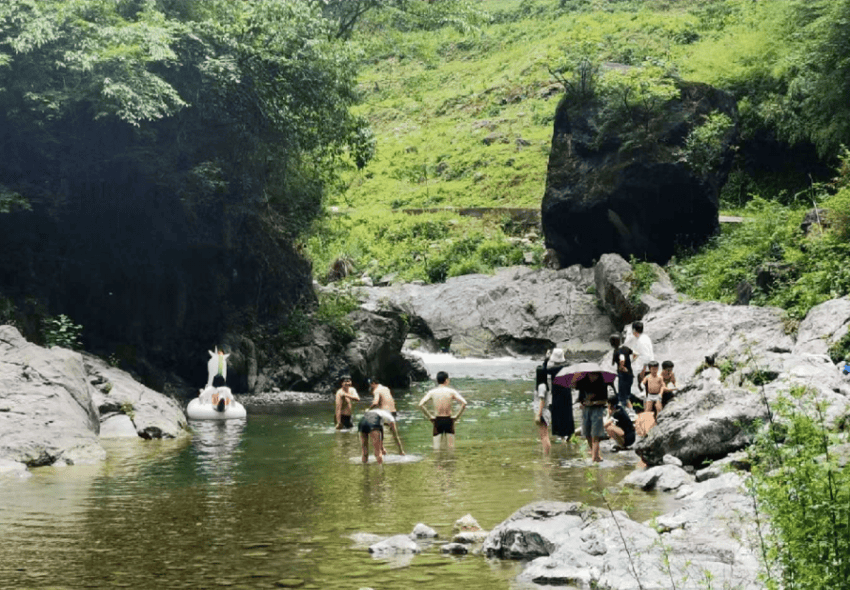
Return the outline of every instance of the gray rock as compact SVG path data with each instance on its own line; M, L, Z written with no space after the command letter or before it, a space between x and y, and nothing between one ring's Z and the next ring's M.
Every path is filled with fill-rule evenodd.
M749 471L751 466L749 457L746 451L741 451L732 453L723 458L713 462L710 466L704 468L697 471L695 475L697 482L701 482L711 479L719 477L725 473L734 470Z
M434 529L428 526L423 523L419 523L415 525L415 526L411 534L411 538L435 538L439 535Z
M103 416L100 428L100 438L139 438L135 425L128 415L120 413L113 413Z
M520 355L539 354L556 345L575 351L588 351L593 354L606 352L609 347L607 340L613 326L598 306L593 290L593 270L576 266L556 271L513 267L499 270L495 275L468 275L450 278L443 284L423 285L401 284L383 288L363 289L365 308L374 312L404 314L410 321L410 332L421 340L426 349L434 351L447 346L456 355L483 357L508 354Z
M491 531L484 542L482 550L488 557L499 557L505 559L529 559L550 554L567 541L571 534L570 530L580 528L588 514L581 503L542 501L524 506Z
M467 514L455 521L452 529L453 533L464 532L469 531L474 532L483 530L475 518L471 514Z
M32 476L32 474L27 470L27 466L23 463L6 459L0 458L0 477L7 477L24 479Z
M671 465L682 468L683 464L682 461L676 457L668 454L663 456L662 461L663 465Z
M481 543L488 537L487 531L465 531L455 534L452 538L452 542L457 543L468 544L466 545Z
M46 349L27 342L13 326L0 326L0 404L9 410L0 413L0 458L22 463L32 467L58 463L71 464L97 462L106 457L98 439L100 423L98 411L92 400L92 394L82 357L79 353L56 347Z
M682 393L659 414L657 423L647 436L637 442L633 450L650 465L659 465L665 455L673 455L685 464L698 465L709 460L721 458L731 452L739 450L750 444L757 429L767 418L767 410L759 396L749 390L727 389L717 391L693 389Z
M847 333L850 326L850 299L846 296L839 299L829 300L814 307L800 323L798 328L796 342L793 348L794 354L801 354L808 353L827 356L829 347L840 339Z
M440 549L441 552L445 554L463 555L468 553L469 551L468 545L461 543L456 543L454 542L443 545Z
M741 479L729 473L709 483L693 484L691 494L682 500L682 507L647 523L634 522L623 512L592 508L586 510L585 517L561 528L556 542L548 547L549 553L532 560L518 576L518 582L545 585L592 587L620 590L667 590L671 588L699 588L707 575L712 576L712 586L754 590L763 588L758 579L759 563L753 551L757 546L750 499L740 493Z
M594 277L597 296L617 329L622 330L624 326L642 318L649 309L648 305L640 300L636 301L631 297L632 285L628 280L632 273L632 266L618 254L604 254L594 267Z
M690 485L695 481L694 477L678 466L670 464L666 464L660 466L652 467L642 470L637 470L628 475L623 481L624 485L635 487L645 490L674 491L685 485Z
M105 436L114 436L127 431L126 420L114 417L115 414L123 414L130 419L138 436L146 439L163 438L177 438L187 433L187 423L184 411L176 401L150 389L134 380L128 373L110 365L101 359L85 353L83 358L89 382L93 384L92 397L101 415L110 422Z
M407 535L395 535L369 546L368 550L374 557L389 557L400 554L420 553L420 546Z

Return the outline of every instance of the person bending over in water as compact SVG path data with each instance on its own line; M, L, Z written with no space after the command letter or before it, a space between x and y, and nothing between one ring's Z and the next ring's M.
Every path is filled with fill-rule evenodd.
M358 393L352 386L351 377L346 375L342 377L340 389L335 393L335 426L336 430L353 428L352 415L352 402L360 400Z
M434 449L439 449L441 438L445 434L448 447L453 448L454 444L455 424L467 406L466 400L455 390L449 386L450 382L447 372L441 371L437 375L438 386L427 393L418 404L420 409L433 424L433 443ZM458 402L461 406L457 414L452 417L452 408L454 400ZM435 415L431 415L425 405L429 400L433 403Z
M390 429L397 444L399 449L400 455L405 455L398 432L397 425L397 412L394 400L390 391L386 386L380 385L375 378L367 379L367 383L373 396L373 400L367 411L374 409L378 409L386 411L392 415L393 419L389 424ZM383 453L386 454L385 448Z
M358 425L358 429L361 442L362 462L365 463L368 461L368 450L369 440L371 439L374 453L377 463L382 464L384 452L382 440L383 438L383 423L388 422L392 424L394 420L391 414L383 410L375 409L370 409L365 412Z

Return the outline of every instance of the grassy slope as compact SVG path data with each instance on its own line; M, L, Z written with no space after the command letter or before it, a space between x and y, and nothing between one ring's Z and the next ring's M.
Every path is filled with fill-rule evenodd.
M658 2L595 2L596 11L559 12L557 0L483 2L484 9L498 16L496 21L466 35L449 28L434 32L391 32L360 39L366 62L359 82L364 98L359 112L371 121L377 140L376 158L362 171L350 174L348 187L328 202L344 211L320 223L309 245L320 278L332 259L345 255L373 277L393 271L408 279L441 280L447 276L482 271L522 260L521 249L505 242L510 227L500 215L479 221L447 212L410 216L400 212L403 208L484 206L538 208L544 191L553 115L561 93L548 69L575 64L582 57L631 64L650 62L689 79L707 82L737 92L743 117L749 116L748 85L783 68L785 47L776 40L785 16L785 3L741 0ZM746 228L730 228L705 250L670 266L681 288L698 297L732 300L738 280L753 280L756 267L764 260L785 261L798 265L778 293L756 293L755 303L781 304L799 318L812 304L839 293L849 279L833 280L830 270L807 267L796 228L810 199L794 207L754 206L744 213L759 222ZM538 258L542 244L524 246ZM823 255L841 257L843 253L830 250Z

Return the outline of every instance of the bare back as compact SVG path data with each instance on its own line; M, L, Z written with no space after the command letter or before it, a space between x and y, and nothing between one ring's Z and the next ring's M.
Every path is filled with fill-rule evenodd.
M435 415L439 417L447 417L452 415L452 405L454 400L465 406L467 402L457 391L449 387L444 386L440 386L429 391L420 403L421 405L430 399L434 407Z
M378 386L375 390L373 394L374 395L372 405L376 408L390 412L396 412L396 407L393 396L388 388L384 386Z

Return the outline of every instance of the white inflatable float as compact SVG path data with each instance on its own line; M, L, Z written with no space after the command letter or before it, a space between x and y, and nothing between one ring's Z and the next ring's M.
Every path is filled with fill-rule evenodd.
M233 400L223 411L219 411L210 403L203 403L200 398L194 398L189 403L186 410L187 415L190 419L201 420L215 420L242 419L246 418L247 413L243 405Z
M217 420L240 419L246 418L247 413L243 405L233 399L230 389L224 386L227 370L227 359L230 355L226 355L216 347L215 352L209 350L210 358L208 364L208 379L206 387L200 391L199 396L191 400L187 407L186 412L189 419L200 420ZM215 377L220 377L217 387L213 385ZM220 398L224 399L228 403L217 404Z

